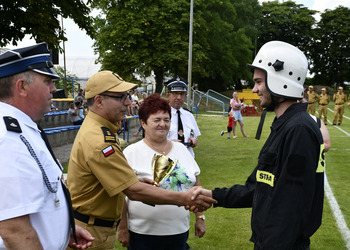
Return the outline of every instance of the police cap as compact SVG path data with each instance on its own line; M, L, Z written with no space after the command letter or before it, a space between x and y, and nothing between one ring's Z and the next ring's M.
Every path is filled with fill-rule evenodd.
M19 73L27 71L32 71L52 77L54 79L60 79L60 77L53 68L53 64L50 57L50 53L45 42L43 42L32 46L16 49L10 50L0 55L0 78L10 76Z
M175 77L167 81L165 84L167 87L169 92L186 92L187 90L187 81L182 78L178 76Z

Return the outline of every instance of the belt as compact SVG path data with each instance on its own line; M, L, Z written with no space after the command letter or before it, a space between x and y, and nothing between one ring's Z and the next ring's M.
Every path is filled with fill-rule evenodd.
M113 227L115 223L115 221L109 221L96 218L95 217L93 224L93 225L97 226L106 227ZM90 217L90 216L82 214L76 211L74 211L74 215L75 219L76 219L87 224L89 223Z
M343 105L345 103L336 103L336 105Z
M318 104L324 106L328 104Z
M307 104L314 104L316 102L310 102Z

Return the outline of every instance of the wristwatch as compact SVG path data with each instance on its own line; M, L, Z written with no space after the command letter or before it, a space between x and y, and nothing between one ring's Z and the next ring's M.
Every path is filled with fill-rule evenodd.
M200 215L196 216L196 219L203 219L205 222L205 215L203 214L204 215Z

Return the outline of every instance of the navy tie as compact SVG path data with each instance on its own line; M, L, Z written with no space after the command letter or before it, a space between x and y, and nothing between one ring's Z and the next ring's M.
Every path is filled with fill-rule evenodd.
M180 110L177 110L178 118L178 140L180 140L183 144L184 142L184 135L183 126L180 115Z

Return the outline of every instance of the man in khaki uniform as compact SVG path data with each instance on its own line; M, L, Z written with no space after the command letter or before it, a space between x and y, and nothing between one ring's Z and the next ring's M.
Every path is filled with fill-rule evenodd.
M307 112L313 114L311 115L315 115L315 106L318 99L318 95L317 93L313 91L313 86L311 85L310 84L309 89L307 92L308 99L308 103Z
M340 86L337 93L333 95L333 100L335 104L334 114L333 125L337 125L335 124L341 125L344 112L344 105L347 100L347 98L345 94L343 92L343 87Z
M327 114L328 106L330 99L326 92L326 89L324 88L321 89L322 93L319 96L318 102L319 104L319 110L318 108L319 115L319 119L323 120L322 119L322 113L324 117L324 124L327 125Z
M215 200L209 197L203 196L193 202L191 199L194 189L191 189L187 192L174 192L154 187L151 180L147 181L149 184L143 183L138 180L134 172L128 164L123 154L116 136L119 121L123 120L131 102L127 95L128 90L136 88L136 84L126 82L116 74L110 71L102 71L89 78L86 87L86 97L89 111L76 137L70 157L67 182L71 193L76 223L89 231L96 238L92 245L92 249L114 249L116 237L116 225L122 211L123 201L126 194L131 200L136 200L151 204L169 204L181 206L188 205L192 208L196 207L200 210L204 210L210 207Z

